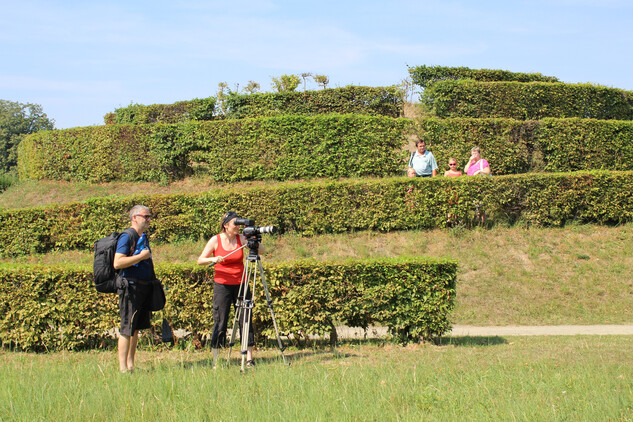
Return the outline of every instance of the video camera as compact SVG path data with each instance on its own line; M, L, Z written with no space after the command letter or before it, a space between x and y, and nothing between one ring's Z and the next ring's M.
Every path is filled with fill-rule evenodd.
M247 238L257 236L266 233L266 234L273 233L277 233L277 227L273 226L255 227L255 221L251 219L238 218L233 221L237 225L241 225L245 226L243 230L243 233Z
M251 219L236 218L233 222L237 225L243 225L244 227L242 231L248 242L248 248L252 251L257 251L258 246L261 241L261 234L268 234L277 232L277 227L273 226L257 227L255 225L255 221Z

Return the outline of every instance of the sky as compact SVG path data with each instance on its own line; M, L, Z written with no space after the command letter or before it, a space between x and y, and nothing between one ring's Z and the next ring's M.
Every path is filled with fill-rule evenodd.
M498 69L554 76L567 83L591 83L633 91L633 2L627 0L466 0L462 1L396 0L333 1L239 0L226 1L132 0L68 1L0 0L0 99L23 103L39 104L58 129L103 124L103 115L131 104L164 104L216 95L221 82L238 91L252 81L259 83L263 91L272 91L271 78L286 74L312 73L329 76L330 87L353 85L374 86L398 85L409 76L407 68L422 65ZM308 80L307 89L320 89L314 82Z

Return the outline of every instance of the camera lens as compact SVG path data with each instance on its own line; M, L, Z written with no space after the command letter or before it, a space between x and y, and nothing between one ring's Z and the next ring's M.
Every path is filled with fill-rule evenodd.
M277 232L277 227L273 226L267 226L263 227L260 227L259 230L260 233L267 233L265 234L273 233Z

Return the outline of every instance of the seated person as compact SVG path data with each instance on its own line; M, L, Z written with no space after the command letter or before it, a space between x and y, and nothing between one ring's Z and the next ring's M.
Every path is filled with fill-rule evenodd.
M407 173L408 177L429 177L436 176L438 167L436 160L432 153L426 149L426 144L424 140L418 138L416 142L416 151L412 153L409 161Z
M489 164L485 159L481 158L480 150L477 146L471 149L471 156L468 161L463 171L469 176L480 175L491 175L491 170Z
M448 162L449 168L444 174L444 177L457 177L462 176L462 172L461 171L457 169L457 163L456 159L451 157Z

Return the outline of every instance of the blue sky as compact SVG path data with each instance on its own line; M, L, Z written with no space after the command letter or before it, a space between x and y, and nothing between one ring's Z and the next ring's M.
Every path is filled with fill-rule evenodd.
M138 0L66 1L0 0L0 99L40 104L59 129L103 124L104 114L132 103L146 104L167 103L215 95L221 81L233 88L245 86L251 80L259 83L264 91L271 91L271 76L306 72L329 75L331 87L350 85L383 86L397 84L408 76L407 66L428 65L461 66L541 73L572 83L585 82L633 90L633 3L628 0L587 0L373 1L276 1L186 1ZM308 89L318 89L312 82Z

